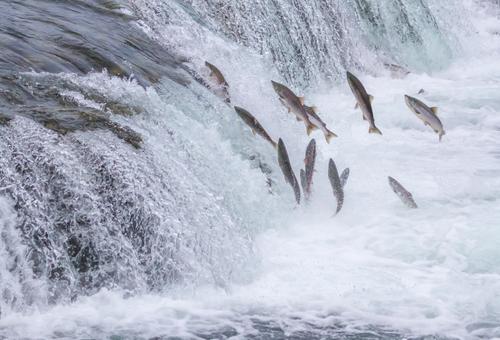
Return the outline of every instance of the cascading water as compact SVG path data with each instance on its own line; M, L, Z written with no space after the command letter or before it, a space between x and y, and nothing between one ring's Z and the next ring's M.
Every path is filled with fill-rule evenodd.
M498 5L493 2L401 0L296 1L106 0L8 0L0 3L0 227L0 335L5 338L66 338L313 339L500 338L499 158L498 147L500 69L496 60L500 52ZM315 132L319 147L312 202L297 207L279 169L274 150L245 126L231 107L206 88L205 59L218 66L227 78L232 103L252 111L273 138L285 140L294 170L298 173L309 137L279 103L269 81L279 80L306 94L306 104L315 104L329 127L340 136L329 145ZM384 137L370 136L344 80L345 69L357 73L374 98L375 117ZM422 100L441 107L446 133L442 143L406 109L403 94L416 95L423 88ZM351 168L343 211L332 219L335 203L327 176L327 162L332 156L340 167ZM387 176L398 177L413 193L420 209L409 211L400 205L387 184ZM404 79L390 79L384 63L402 64L413 72Z
M198 56L205 57L207 53L217 53L209 36L212 32L249 47L274 65L288 82L306 87L325 81L338 80L345 68L356 68L373 72L376 66L384 62L396 62L423 69L440 67L450 59L456 46L455 36L447 34L450 11L457 12L457 2L453 1L447 4L431 5L423 1L409 1L393 0L384 2L363 0L333 1L288 2L272 0L259 1L249 4L245 1L213 1L191 0L188 7L184 2L158 0L154 1L134 0L133 5L150 26L158 31L164 43L180 50L188 57ZM447 11L446 24L439 25L441 17L434 15L434 11ZM213 51L199 50L200 44ZM229 46L220 46L223 51Z

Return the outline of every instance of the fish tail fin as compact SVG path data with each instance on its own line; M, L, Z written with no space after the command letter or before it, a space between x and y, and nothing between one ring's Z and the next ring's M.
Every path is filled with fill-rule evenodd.
M336 210L335 215L339 215L338 214L341 210L343 206L343 200L342 200L338 201L338 202Z
M375 133L381 135L382 135L382 132L376 127L374 126L369 128L369 133Z
M439 141L441 142L443 135L445 135L446 134L444 130L443 131L439 133Z
M325 137L327 143L330 143L330 140L335 137L339 137L336 134L331 131L327 130L327 134L326 132Z
M343 206L338 204L336 210L332 216L330 217L332 218L338 215L338 214L342 208L342 207Z
M311 133L311 132L315 130L316 128L317 130L317 127L310 123L307 127L306 129L308 137Z

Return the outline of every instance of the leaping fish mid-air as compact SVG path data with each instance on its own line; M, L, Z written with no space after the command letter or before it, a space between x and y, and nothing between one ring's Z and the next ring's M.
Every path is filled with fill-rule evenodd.
M206 60L205 65L210 71L210 76L212 80L216 85L217 87L212 89L216 95L222 98L227 104L231 104L230 96L228 90L229 86L222 73L217 67L207 61Z
M307 147L305 156L304 160L305 166L305 170L301 169L300 174L302 189L306 200L309 200L312 192L312 186L316 154L316 143L315 139L312 139Z
M281 169L284 175L286 182L291 186L294 191L296 203L300 205L300 186L296 178L291 165L285 145L280 137L278 144L278 162Z
M281 103L289 110L287 111L294 113L298 121L303 121L306 127L307 134L309 135L313 130L317 128L310 120L308 114L303 106L303 98L296 96L294 92L284 85L276 82L275 81L271 81L275 91L278 95Z
M382 135L382 133L375 125L374 115L371 103L373 97L369 95L360 80L353 75L349 72L347 72L347 79L350 87L355 97L357 102L356 107L359 107L361 109L364 119L368 121L370 125L369 128L369 133L376 133Z
M344 193L343 188L338 172L335 162L331 158L329 162L328 176L332 187L333 193L337 200L337 206L335 214L338 214L339 212L342 208L344 200Z
M234 108L238 115L251 129L254 134L257 134L262 137L267 141L275 148L277 148L277 143L273 140L262 126L254 116L246 110L240 107L236 106Z
M418 207L413 198L412 194L401 185L398 181L393 178L389 176L388 178L389 182L390 185L395 194L399 197L404 204L410 208L418 208Z
M343 188L344 188L346 184L350 174L350 170L349 168L345 168L341 174L340 177L340 181Z
M442 122L437 115L438 109L435 107L429 107L421 101L411 96L405 95L405 101L410 110L415 113L415 115L427 125L431 127L435 133L437 133L439 137L439 141L441 141L442 137L445 133Z

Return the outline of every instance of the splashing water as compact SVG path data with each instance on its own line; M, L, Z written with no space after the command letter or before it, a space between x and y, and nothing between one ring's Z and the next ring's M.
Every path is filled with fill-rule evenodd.
M1 119L0 245L1 337L10 338L367 339L500 338L500 221L499 87L500 23L495 2L379 1L369 0L290 2L276 0L242 1L70 1L62 5L43 0L0 4L2 44L0 83ZM309 139L301 125L279 103L269 80L279 80L306 94L306 104L318 106L320 116L339 137L326 144L320 131L313 134L319 147L311 203L295 207L293 194L282 178L273 148L251 133L228 106L190 76L208 76L203 66L205 59L219 66L228 81L232 103L250 110L274 139L283 138L297 174ZM344 78L346 68L358 75L374 99L375 119L384 136L371 136ZM416 96L431 106L438 106L446 132L442 142L407 109L402 95ZM334 158L339 170L350 167L343 210L332 218L336 206L327 177L328 158ZM420 208L408 210L388 187L387 176L393 176L411 192ZM413 72L404 79L393 79L383 63L399 63ZM26 27L12 24L8 15L26 17ZM50 24L37 19L42 12Z

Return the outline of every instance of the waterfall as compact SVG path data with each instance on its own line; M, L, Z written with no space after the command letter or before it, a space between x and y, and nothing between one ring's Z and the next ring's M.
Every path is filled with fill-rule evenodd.
M500 124L493 114L500 106L496 94L499 71L494 67L499 27L494 1L380 0L233 0L7 0L0 3L0 319L0 337L87 337L106 336L179 338L278 337L319 338L326 335L392 338L498 336L500 307L492 301L500 295L497 280L500 268L492 259L499 253L493 245L499 236L494 230L498 189L494 129ZM299 172L309 138L316 137L319 146L314 188L315 202L297 207L279 167L275 149L253 133L235 113L232 105L241 106L252 112L273 139L283 138L294 169ZM319 131L309 137L276 98L270 80L282 82L320 108L320 115L340 137L326 145ZM446 135L438 146L431 131L410 114L401 99L404 94L416 95L422 87L426 102L443 104ZM375 97L376 117L385 136L369 136L344 79L347 70L357 74ZM351 171L343 214L332 219L334 201L325 170L329 157ZM420 208L415 212L402 211L387 188L386 176L395 176L413 189ZM212 92L205 60L217 66L229 83L230 105ZM388 64L397 64L412 73L405 79L391 79Z

